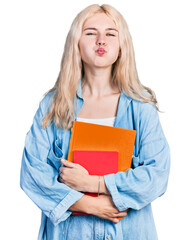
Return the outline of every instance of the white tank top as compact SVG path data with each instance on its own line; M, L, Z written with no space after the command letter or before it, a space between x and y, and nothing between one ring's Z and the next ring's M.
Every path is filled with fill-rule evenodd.
M114 126L115 118L117 117L105 118L93 118L95 119L83 118L77 117L77 121L90 123L109 126Z

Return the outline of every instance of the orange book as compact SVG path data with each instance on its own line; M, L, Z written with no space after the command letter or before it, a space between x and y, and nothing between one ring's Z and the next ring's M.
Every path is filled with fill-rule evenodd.
M73 154L74 150L105 151L117 151L119 155L118 158L118 171L125 171L131 167L132 158L135 140L136 135L136 131L134 130L127 129L115 127L89 123L76 121L73 121L73 126L72 130L68 155L68 161L73 162Z

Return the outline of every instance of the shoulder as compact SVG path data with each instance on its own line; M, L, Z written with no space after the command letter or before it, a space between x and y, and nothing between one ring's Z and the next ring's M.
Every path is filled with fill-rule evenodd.
M141 116L145 116L148 117L148 116L157 114L158 110L157 112L156 106L151 103L147 103L138 101L137 105L138 104L139 115Z
M126 106L132 109L133 114L140 116L149 116L151 114L156 114L157 112L156 106L154 104L150 103L146 103L136 99L130 96L123 90L123 95L126 103L125 107Z
M136 114L140 116L148 116L154 114L156 114L158 112L155 105L153 103L149 103L143 102L141 101L130 97L130 104L132 109L133 107L134 114Z
M150 127L151 125L159 122L159 116L158 111L156 107L156 106L151 103L149 103L141 102L140 100L132 99L131 102L131 113L133 117L135 123L140 127Z

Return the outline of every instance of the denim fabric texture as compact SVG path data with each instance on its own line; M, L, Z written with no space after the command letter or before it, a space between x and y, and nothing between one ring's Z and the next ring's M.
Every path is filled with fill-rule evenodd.
M61 128L57 129L54 123L46 129L42 128L42 120L50 105L52 92L43 98L35 114L32 125L26 136L22 159L20 179L20 185L23 190L34 203L38 206L42 213L41 224L39 231L38 240L104 240L108 239L117 240L157 240L157 234L154 222L151 206L151 202L157 198L163 195L167 187L170 168L170 152L169 147L161 126L158 113L155 107L149 103L143 103L130 97L122 90L120 95L114 127L116 127L136 130L136 137L131 168L124 172L119 172L115 174L109 174L104 176L105 183L112 197L114 203L120 212L129 209L128 215L116 224L106 219L103 219L93 215L73 215L69 208L84 195L83 193L72 189L63 183L57 182L61 158L67 159L72 129L64 132ZM81 89L81 80L80 80L75 101L75 107L74 119L75 121L82 107L84 102Z

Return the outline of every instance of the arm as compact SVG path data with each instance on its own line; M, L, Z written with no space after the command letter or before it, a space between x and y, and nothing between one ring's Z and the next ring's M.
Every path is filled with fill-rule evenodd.
M86 213L90 214L95 215L101 218L107 219L115 223L118 223L119 221L118 217L123 217L127 216L127 211L125 211L119 212L112 200L111 196L102 195L98 197L93 197L86 195L84 195L84 196L69 208L69 210L74 211L86 212Z
M87 192L89 192L98 193L98 176L94 175L89 175L88 184L87 182L88 186ZM107 188L105 183L104 176L100 176L100 185L99 192L100 194L109 195L110 195L110 193Z
M59 176L58 181L65 184L73 189L77 190L78 191L87 192L98 193L99 190L99 194L110 195L110 194L105 184L104 178L103 176L93 175L89 175L88 171L82 166L79 164L74 163L69 161L65 159L61 159L61 163L65 166L59 168Z
M166 191L168 180L170 165L170 156L169 147L164 135L159 119L158 114L155 108L151 104L147 104L140 110L139 117L139 121L136 127L137 129L137 134L139 134L137 146L139 145L139 149L138 156L134 157L133 160L134 169L132 168L124 172L120 172L113 174L105 175L104 178L106 186L111 194L113 200L119 211L122 211L129 208L133 209L138 210L144 207L150 203L155 199L160 196Z
M20 178L20 186L25 192L32 200L43 212L52 222L56 226L60 222L65 220L71 215L72 211L68 210L70 206L80 199L84 194L72 189L66 185L58 182L57 180L58 174L58 167L56 168L57 165L60 164L60 160L63 154L62 151L56 144L51 136L53 135L53 131L50 127L47 129L43 129L41 125L43 116L43 107L41 103L34 117L33 123L30 130L26 135L24 151L23 151L21 171Z

